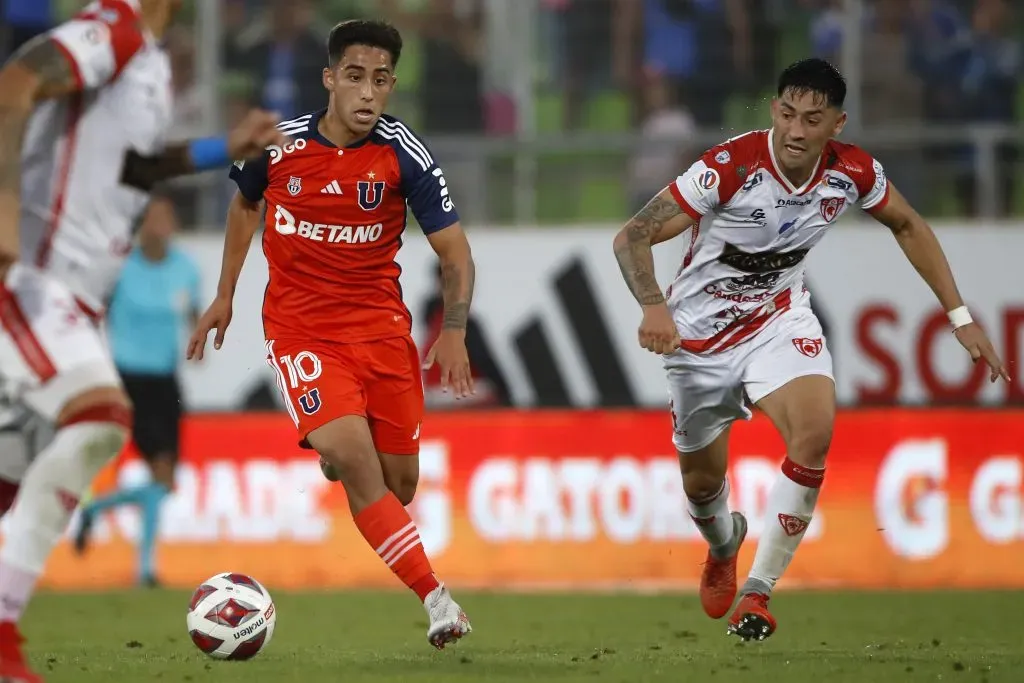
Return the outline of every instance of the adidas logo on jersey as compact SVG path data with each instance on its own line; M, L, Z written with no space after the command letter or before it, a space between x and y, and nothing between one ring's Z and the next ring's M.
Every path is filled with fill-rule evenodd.
M322 194L329 194L340 195L342 194L342 190L337 180L332 180L328 185L324 187L321 191Z

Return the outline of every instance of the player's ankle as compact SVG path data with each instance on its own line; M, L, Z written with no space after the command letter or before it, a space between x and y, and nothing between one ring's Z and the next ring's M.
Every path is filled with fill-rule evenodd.
M735 536L733 535L728 538L724 543L713 546L709 545L709 552L712 557L717 560L726 560L731 558L735 553L737 549L735 546Z
M753 577L749 577L739 591L740 595L759 594L770 598L773 588L771 583L763 579Z
M416 594L422 602L425 602L428 596L435 590L442 585L434 573L431 573L415 581L414 581L410 587Z

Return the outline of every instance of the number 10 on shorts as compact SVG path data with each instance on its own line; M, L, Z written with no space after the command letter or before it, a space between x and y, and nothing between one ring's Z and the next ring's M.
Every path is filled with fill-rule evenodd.
M283 368L284 372L278 375L287 381L288 388L294 391L302 390L295 400L306 415L313 415L321 408L322 404L318 388L314 387L310 388L309 384L314 382L322 375L322 362L315 354L307 351L302 351L293 355L282 355L276 359L278 364ZM290 392L286 392L286 399Z

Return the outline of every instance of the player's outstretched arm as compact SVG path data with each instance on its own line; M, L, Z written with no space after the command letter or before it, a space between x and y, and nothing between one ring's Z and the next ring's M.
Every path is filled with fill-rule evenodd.
M949 316L958 340L969 352L974 362L982 358L991 368L991 381L996 381L1000 377L1009 382L1008 373L985 333L972 319L959 292L950 266L939 241L927 223L890 182L888 202L880 209L871 211L872 216L891 230L909 261L932 290Z
M262 202L252 202L238 192L233 199L228 212L227 225L220 277L216 297L204 314L198 320L188 345L186 355L189 360L203 360L206 341L211 330L215 330L214 348L219 350L223 343L225 334L233 316L233 295L253 237L261 221Z
M235 160L248 160L261 157L268 146L284 146L289 140L277 127L279 117L275 113L253 109L226 137L199 138L169 145L156 155L146 156L131 151L126 156L121 181L125 184L146 191L151 190L156 184L176 177L227 166Z
M428 241L439 258L442 282L443 314L442 330L438 339L428 353L424 365L427 369L436 361L440 367L442 388L446 390L450 383L456 398L464 397L474 392L466 341L466 334L475 283L475 266L467 237L460 223L456 222L427 236Z
M694 225L694 219L684 211L669 189L665 189L649 201L616 235L613 242L614 252L623 277L632 294L644 309L644 316L638 332L638 341L643 348L659 354L671 353L679 346L680 338L660 286L656 278L652 248L656 244L672 239Z

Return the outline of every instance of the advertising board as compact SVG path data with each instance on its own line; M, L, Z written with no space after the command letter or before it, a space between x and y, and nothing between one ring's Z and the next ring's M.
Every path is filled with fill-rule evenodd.
M430 415L423 426L420 487L411 509L438 572L453 585L487 587L691 587L697 584L706 549L685 509L667 411L479 411ZM1022 506L1024 413L1011 411L905 410L864 410L840 412L819 509L783 585L874 588L975 587L1024 587L1024 526ZM286 414L251 414L194 416L186 424L178 487L164 508L158 553L161 579L187 588L218 571L243 571L278 589L398 585L353 527L342 488L322 479L315 455L298 448ZM90 553L80 558L63 542L48 565L44 583L50 587L89 588L129 585L133 580L138 513L127 507L102 518ZM763 525L765 499L785 451L772 426L761 415L734 428L730 472L733 506L749 515L751 532L739 565L746 572ZM137 481L145 467L130 454L118 464L116 475L121 482Z

